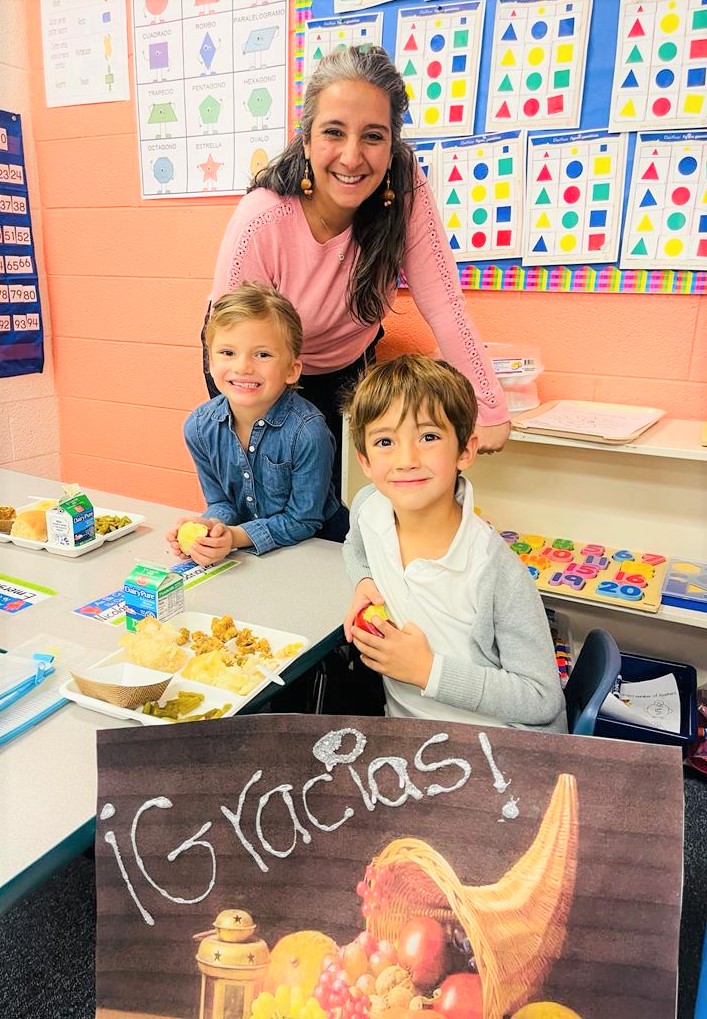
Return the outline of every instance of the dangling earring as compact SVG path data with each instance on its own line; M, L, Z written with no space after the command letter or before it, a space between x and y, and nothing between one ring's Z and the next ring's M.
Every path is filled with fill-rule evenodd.
M391 179L390 170L388 170L386 180L386 186L382 193L383 206L387 208L391 206L395 200L395 193L391 188Z
M305 198L311 201L313 196L313 184L310 178L310 166L309 161L305 158L305 165L304 176L300 183L300 188Z

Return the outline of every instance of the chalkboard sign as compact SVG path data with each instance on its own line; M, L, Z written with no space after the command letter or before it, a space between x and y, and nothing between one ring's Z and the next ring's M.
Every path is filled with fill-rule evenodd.
M674 1016L682 870L682 781L680 752L673 748L525 732L393 719L264 714L177 727L98 732L97 909L97 1017L154 1016L244 1019L281 1015L323 1019L404 1014L428 1000L464 1001L474 1019L617 1016L627 1019L665 1019ZM552 1002L566 1011L541 1011L540 1002Z

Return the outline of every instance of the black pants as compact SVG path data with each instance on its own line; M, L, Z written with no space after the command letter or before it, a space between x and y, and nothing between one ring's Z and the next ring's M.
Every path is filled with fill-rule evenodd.
M319 375L301 375L298 385L298 390L303 397L315 405L323 414L327 424L335 439L336 451L332 474L332 478L337 496L341 499L342 418L340 403L342 393L354 384L367 367L375 362L375 347L385 333L381 325L374 340L359 358L349 366L336 371ZM210 398L220 395L208 370L208 359L205 342L205 328L209 313L208 310L201 336L204 354L204 375Z

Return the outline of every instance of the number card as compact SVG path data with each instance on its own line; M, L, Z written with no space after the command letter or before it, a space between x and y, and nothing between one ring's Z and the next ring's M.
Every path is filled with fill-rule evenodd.
M707 131L661 134L640 134L637 143L622 247L621 268L668 267L679 269L707 269Z
M0 378L41 372L44 364L43 333L35 257L22 143L21 117L17 114L0 111Z
M439 159L438 202L446 234L456 258L469 261L493 258L510 258L521 254L524 151L521 132L510 132L441 142Z
M552 126L579 128L592 0L573 0L569 2L548 2L544 0L498 0L494 27L486 127L487 131L504 130L514 127L533 129Z
M625 135L611 135L605 132L586 132L566 135L529 138L523 264L569 264L615 261L618 255L626 160Z
M306 23L305 46L305 81L311 77L319 62L328 53L354 45L363 48L382 44L383 17L380 13L355 17L315 20Z
M404 133L414 136L467 136L473 128L479 70L480 50L486 0L474 0L469 3L407 9L398 11L395 62L404 79L410 104L404 119Z
M622 0L619 22L609 127L615 130L631 131L640 128L700 127L704 125L707 112L707 0Z

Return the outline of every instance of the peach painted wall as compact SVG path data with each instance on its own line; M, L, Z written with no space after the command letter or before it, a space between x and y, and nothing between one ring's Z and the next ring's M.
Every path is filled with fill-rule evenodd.
M201 508L201 497L180 432L185 415L204 398L198 339L219 241L236 199L216 198L144 201L140 199L135 114L133 102L53 109L45 108L38 4L26 5L32 54L35 139L42 190L46 264L55 353L63 477L96 487L193 509ZM697 297L508 293L468 293L468 305L485 341L520 339L538 345L547 368L540 385L542 398L569 397L654 404L679 417L707 418L707 301ZM384 354L428 346L431 337L408 295L400 295L396 312L387 318Z
M45 365L43 373L0 379L0 466L50 477L57 477L60 469L58 416L51 348L51 331L46 311L48 304L43 265L42 220L31 108L33 82L30 64L24 0L4 0L0 6L0 105L4 111L20 114L21 119L35 252L37 258L41 301L45 314Z

